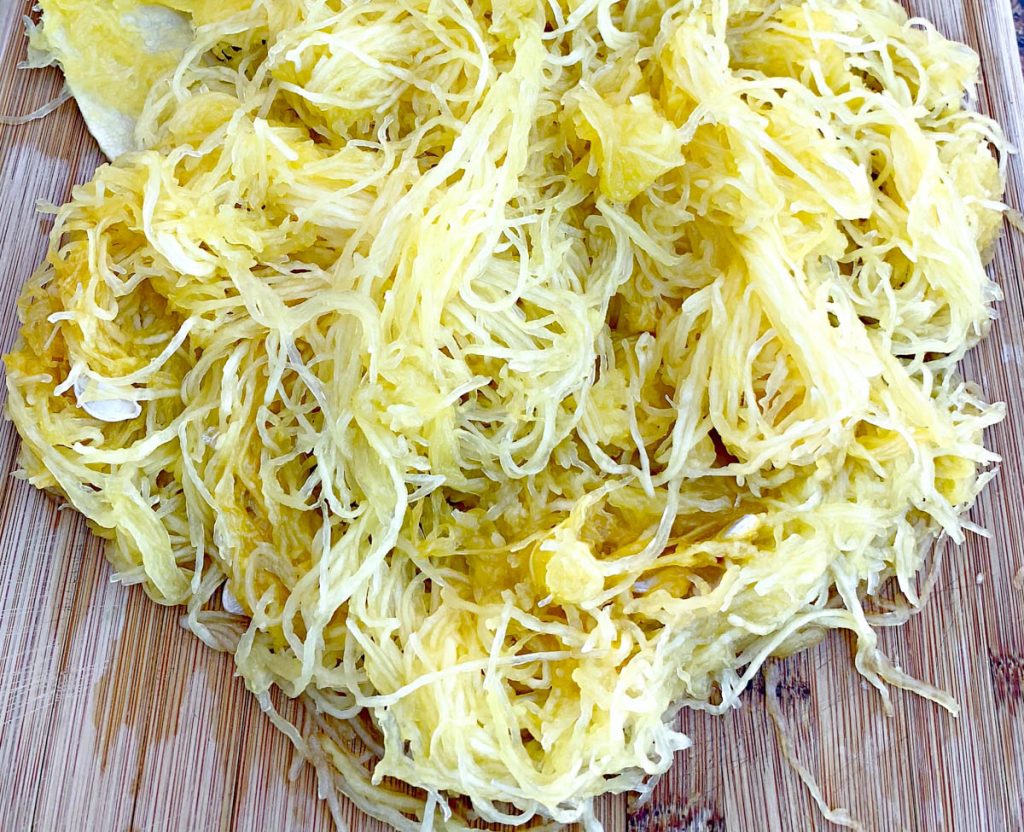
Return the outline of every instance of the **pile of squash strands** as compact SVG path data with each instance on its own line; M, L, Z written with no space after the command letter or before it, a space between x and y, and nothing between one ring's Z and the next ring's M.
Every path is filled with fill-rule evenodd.
M978 58L886 0L713 0L535 3L518 0L264 0L223 5L166 0L192 22L194 37L173 68L152 85L134 129L137 147L104 166L57 211L49 254L21 296L22 336L7 360L10 415L24 439L21 464L31 484L59 492L105 538L116 573L161 603L188 605L187 625L208 644L231 651L245 683L316 767L334 808L339 792L398 829L461 828L470 822L594 821L593 798L607 792L646 791L689 740L671 725L678 707L729 710L763 663L841 628L856 635L856 667L876 688L909 687L954 708L944 694L906 677L878 653L873 626L906 616L870 616L864 606L891 578L910 606L918 603L916 576L935 537L964 538L968 510L996 462L981 436L1003 413L956 373L959 360L986 332L999 291L983 269L1002 222L1001 130L966 107ZM310 701L312 717L300 732L271 708L272 687Z

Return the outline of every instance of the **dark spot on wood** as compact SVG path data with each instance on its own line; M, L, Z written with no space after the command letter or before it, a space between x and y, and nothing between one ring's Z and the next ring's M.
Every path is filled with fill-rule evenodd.
M1015 711L1024 701L1024 656L1011 654L999 654L989 653L990 671L996 705Z
M627 832L728 832L728 828L721 810L716 806L689 801L683 804L661 804L647 805L627 814Z
M806 702L810 700L812 691L808 682L804 679L788 673L782 669L776 689L776 694L781 703ZM759 673L751 681L749 688L752 697L763 698L767 692L763 673Z

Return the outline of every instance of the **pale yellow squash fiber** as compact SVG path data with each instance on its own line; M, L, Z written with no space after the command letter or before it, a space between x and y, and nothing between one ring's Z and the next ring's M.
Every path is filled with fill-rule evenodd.
M981 436L1003 413L957 375L956 364L986 331L999 293L983 267L1002 220L999 127L965 107L978 58L887 0L683 0L535 4L518 0L258 0L250 6L168 2L192 21L193 39L176 66L153 83L133 130L138 148L99 170L57 214L49 256L21 296L22 338L7 359L10 414L24 439L22 464L33 485L58 490L105 538L119 576L167 604L188 604L188 625L207 642L233 651L239 672L268 709L271 687L312 700L319 714L303 733L274 717L321 770L321 784L402 829L540 818L593 824L593 798L605 792L644 791L690 741L671 726L678 706L729 710L765 659L805 646L829 628L855 632L858 669L886 695L887 682L947 698L905 677L881 657L863 601L890 578L916 604L915 577L934 537L964 538L967 511L996 461ZM356 737L376 755L350 749L343 738Z

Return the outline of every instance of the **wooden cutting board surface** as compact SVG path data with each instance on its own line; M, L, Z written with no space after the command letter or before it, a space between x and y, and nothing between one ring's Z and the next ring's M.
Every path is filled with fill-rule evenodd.
M230 657L210 652L177 624L178 612L154 606L139 590L114 585L98 544L78 517L11 476L18 439L6 421L0 428L0 826L2 832L165 832L332 830L308 767L289 782L290 748L233 676ZM850 643L839 635L782 665L781 704L800 758L817 777L830 804L844 806L872 832L1007 832L1024 829L1024 296L1021 284L1024 238L1013 232L1004 239L993 267L1007 295L992 335L970 358L968 372L992 397L1008 402L1009 417L988 440L1006 459L1001 475L980 500L975 517L994 534L947 552L933 602L907 626L881 636L887 653L909 672L951 691L964 708L960 719L913 695L895 694L895 717L884 717L878 697L852 671ZM681 754L648 806L632 812L622 800L603 802L600 813L608 829L635 832L783 832L829 828L782 755L760 691L752 690L743 709L720 718L687 712L680 719L696 748ZM88 179L101 157L71 102L47 119L17 128L0 126L0 345L6 350L15 336L15 297L45 250L46 224L33 210L39 198L61 204L74 184ZM984 77L979 106L1002 123L1017 146L1024 146L1024 92L1009 0L907 0L910 9L981 52ZM57 71L14 72L25 51L20 22L30 0L0 2L0 114L27 113L56 96L62 83ZM1024 208L1024 166L1018 156L1010 164L1009 204ZM347 806L347 819L356 832L384 829Z

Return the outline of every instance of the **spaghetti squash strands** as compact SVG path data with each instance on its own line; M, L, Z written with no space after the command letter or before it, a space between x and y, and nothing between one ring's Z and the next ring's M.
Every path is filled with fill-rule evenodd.
M645 791L689 742L670 722L679 703L718 712L731 708L765 659L803 647L828 628L855 633L858 669L886 695L886 682L951 702L901 674L879 654L863 601L891 578L914 604L914 578L933 537L964 538L966 513L997 460L981 436L1003 413L956 373L958 362L986 331L999 293L983 268L1002 219L1001 130L966 107L978 59L886 0L607 2L257 0L247 3L118 3L80 28L74 2L47 0L35 43L56 53L82 103L111 93L126 62L151 70L129 111L132 144L58 210L48 258L22 292L20 341L6 358L10 415L22 435L25 478L63 495L105 539L116 571L164 604L188 604L187 624L209 644L234 653L239 673L277 724L318 767L327 797L342 793L399 829L462 828L472 820L593 822L592 799L605 792ZM102 30L145 40L147 14L181 21L187 36L176 52L118 54L85 67L77 60ZM312 703L309 729L300 733L271 708L273 686Z

